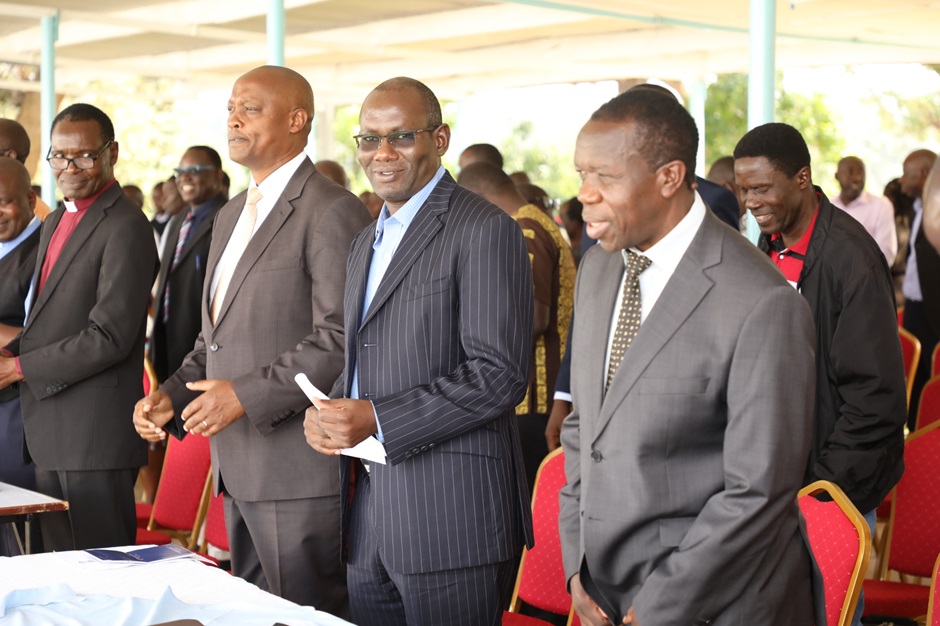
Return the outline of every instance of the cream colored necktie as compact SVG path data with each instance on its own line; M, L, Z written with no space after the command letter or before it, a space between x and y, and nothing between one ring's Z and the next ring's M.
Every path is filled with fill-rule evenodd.
M257 218L257 205L263 196L257 187L251 187L248 192L245 206L236 225L226 250L231 249L232 253L228 257L228 263L222 267L217 285L210 304L210 320L215 324L222 306L230 282L235 269L250 240L254 230Z
M623 294L621 307L611 348L605 390L609 388L611 382L640 326L641 316L641 297L639 281L640 274L649 267L651 260L647 257L632 252L628 250L626 268L624 276Z

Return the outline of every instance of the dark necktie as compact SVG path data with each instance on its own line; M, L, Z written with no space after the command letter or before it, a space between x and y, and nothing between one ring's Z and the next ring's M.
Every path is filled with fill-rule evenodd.
M170 271L174 270L178 265L181 257L181 253L185 245L191 228L194 215L193 209L189 208L180 229L173 257L171 261ZM170 294L170 282L168 277L165 287L163 303L163 320L165 324L168 320L169 316Z
M639 281L640 274L649 267L651 260L647 257L632 252L627 249L627 259L623 287L623 297L611 348L605 390L609 388L611 382L640 326L641 316L641 297Z

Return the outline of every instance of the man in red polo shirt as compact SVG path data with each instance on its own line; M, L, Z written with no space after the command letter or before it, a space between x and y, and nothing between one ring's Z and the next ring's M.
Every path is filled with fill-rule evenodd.
M735 178L745 202L761 229L760 246L807 301L813 312L817 334L816 358L817 366L816 419L813 455L805 477L805 483L824 478L840 486L873 527L875 509L903 474L903 428L906 421L906 391L890 270L876 242L855 219L835 207L812 182L809 151L801 134L788 124L770 123L749 131L734 148Z

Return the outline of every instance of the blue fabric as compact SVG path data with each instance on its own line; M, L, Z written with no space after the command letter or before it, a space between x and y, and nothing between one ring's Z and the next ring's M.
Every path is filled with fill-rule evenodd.
M6 255L10 253L21 243L26 239L41 226L41 222L38 218L34 217L18 237L8 242L0 243L0 259L3 259Z
M324 626L349 625L344 620L306 606L276 607L241 602L210 605L194 605L181 602L168 587L158 599L125 598L102 595L78 595L67 585L62 584L41 588L15 590L0 596L0 619L5 626L31 626L37 624L55 624L65 626L88 626L104 624L147 625L182 619L196 619L204 625L267 626L277 622L295 625L320 625Z

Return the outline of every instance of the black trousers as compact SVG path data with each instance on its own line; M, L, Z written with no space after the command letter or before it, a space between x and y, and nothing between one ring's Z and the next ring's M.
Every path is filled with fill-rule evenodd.
M919 403L921 390L930 377L931 363L933 352L938 342L938 338L930 325L923 302L906 300L904 306L903 327L914 335L921 342L921 353L913 385L909 409L908 424L909 430L914 430Z

